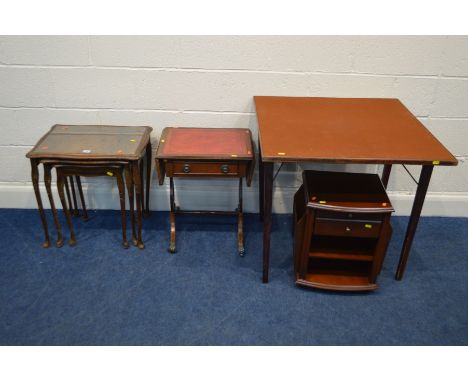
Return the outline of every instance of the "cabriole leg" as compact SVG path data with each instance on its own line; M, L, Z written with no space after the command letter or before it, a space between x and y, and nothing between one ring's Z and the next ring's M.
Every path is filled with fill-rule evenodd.
M126 226L125 193L125 188L123 179L122 174L122 170L119 170L115 172L118 187L120 204L121 212L122 236L122 244L125 249L129 248L129 244L126 237Z
M70 234L69 245L73 247L76 243L76 239L73 227L73 225L70 212L67 206L64 190L65 176L62 175L57 172L57 187L62 206L64 214L65 214L68 227L69 227Z
M125 171L124 169L128 194L130 210L131 223L132 227L132 243L136 246L138 243L136 237L135 223L134 202L134 192L133 177L132 172L133 172L131 163L129 163L129 164L125 166Z
M63 239L59 222L58 215L53 198L51 187L51 166L46 164L44 167L44 176L45 184L50 204L58 236L56 244L59 248L63 246Z
M42 247L46 248L50 247L50 239L44 210L40 193L39 184L38 164L38 160L34 159L30 159L31 167L31 175L33 187L38 207L40 217L44 232L45 238Z

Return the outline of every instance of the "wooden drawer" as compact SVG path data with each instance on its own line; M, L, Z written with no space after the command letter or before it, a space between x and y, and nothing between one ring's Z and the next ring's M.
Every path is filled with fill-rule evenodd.
M166 167L167 176L239 176L243 176L245 173L245 165L243 166L236 162L203 162L181 161L174 161L170 162L167 162Z
M315 221L314 230L314 234L318 235L339 236L362 237L366 237L375 238L379 237L381 224L380 222L358 220L322 219L317 218Z
M316 214L317 218L331 219L336 220L336 219L341 220L352 220L352 221L356 220L360 221L377 222L382 222L385 214L379 213L373 213L337 212L333 211L317 210Z

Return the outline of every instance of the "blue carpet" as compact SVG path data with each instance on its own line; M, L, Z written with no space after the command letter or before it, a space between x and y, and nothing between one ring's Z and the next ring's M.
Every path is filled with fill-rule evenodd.
M468 219L446 218L422 218L403 282L394 281L394 276L407 218L392 217L394 233L379 281L380 288L372 293L335 293L299 288L293 285L291 219L288 215L274 215L270 284L261 284L262 227L256 215L246 215L246 257L240 258L236 251L235 217L206 218L183 216L178 218L178 253L168 254L168 213L154 213L144 223L143 238L147 247L143 252L134 247L124 251L120 244L119 211L91 211L89 223L74 219L78 242L76 247L41 249L42 232L37 211L4 209L0 213L0 345L468 345Z

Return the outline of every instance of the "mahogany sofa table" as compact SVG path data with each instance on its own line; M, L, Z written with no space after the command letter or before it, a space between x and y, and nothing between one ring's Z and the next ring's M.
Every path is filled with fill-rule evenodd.
M400 281L403 276L434 165L457 165L458 161L423 125L398 99L289 97L255 96L255 101L259 130L260 215L264 223L263 256L263 282L268 283L269 267L273 182L273 166L275 162L294 162L383 164L382 181L386 188L393 164L409 164L422 166L414 201L395 277Z
M243 214L242 197L242 181L245 176L247 185L250 186L255 165L255 156L250 129L230 128L202 128L168 127L163 130L155 158L160 186L164 183L165 175L170 178L170 239L169 252L174 253L176 249L176 226L175 222L176 214L236 214L238 218L238 251L240 256L244 256ZM233 211L182 210L176 206L175 199L174 177L190 179L197 178L239 178L239 198L237 210Z
M46 248L50 246L50 239L39 187L39 176L38 167L40 163L44 164L44 176L48 195L58 235L57 246L61 246L63 242L57 215L50 187L50 171L52 167L68 165L69 166L116 166L123 165L125 169L130 206L133 234L133 241L140 249L144 248L141 236L141 223L142 209L145 214L149 214L149 195L151 168L151 149L150 134L153 128L145 126L75 125L54 125L26 155L31 161L31 176L45 237L43 245ZM135 237L135 215L133 209L133 196L135 192L136 197L138 237ZM143 162L146 158L146 204L144 200Z

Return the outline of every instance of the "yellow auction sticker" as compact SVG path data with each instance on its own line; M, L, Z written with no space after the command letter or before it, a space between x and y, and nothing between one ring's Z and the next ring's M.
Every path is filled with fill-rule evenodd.
M433 161L432 164L435 165L439 165L440 163L440 161Z
M109 171L106 173L108 176L113 176L113 173Z
M368 229L372 228L372 225L370 224L365 224L365 228L369 228Z
M326 204L326 201L319 201L320 204Z

